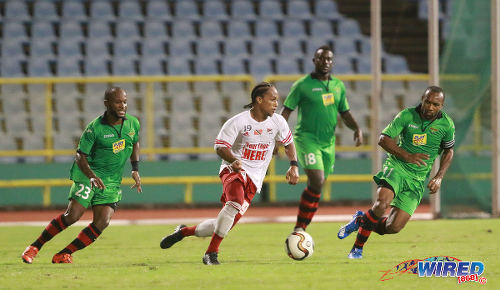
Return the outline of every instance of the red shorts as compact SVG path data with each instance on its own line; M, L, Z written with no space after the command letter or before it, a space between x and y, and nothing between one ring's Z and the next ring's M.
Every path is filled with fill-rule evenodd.
M232 172L226 167L219 175L221 179L223 187L223 192L220 200L224 204L228 201L234 201L239 203L243 207L239 212L243 215L248 208L256 193L257 188L251 179L247 175L246 180L241 173L237 172Z

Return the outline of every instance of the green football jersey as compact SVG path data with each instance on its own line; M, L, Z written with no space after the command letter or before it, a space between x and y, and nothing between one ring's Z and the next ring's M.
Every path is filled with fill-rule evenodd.
M127 114L122 124L113 126L105 122L104 115L100 116L88 124L81 137L77 150L87 155L87 159L90 167L99 178L101 178L106 186L113 185L119 186L121 183L123 171L125 163L131 156L133 149L133 144L137 143L139 139L140 124L137 118ZM77 182L82 182L89 183L88 179L79 168L75 161L70 171L70 179Z
M298 105L298 114L297 125L295 129L295 138L313 140L315 143L323 145L333 144L335 141L335 132L338 113L342 113L349 110L349 106L345 94L345 87L342 81L335 77L331 77L326 81L319 80L313 73L303 77L295 82L292 87L289 94L284 102L284 106L294 111Z
M435 159L444 149L453 148L455 141L455 127L453 121L445 112L441 111L435 120L431 121L421 118L419 114L420 109L420 105L414 108L408 108L400 112L394 119L381 133L393 138L399 136L399 142L398 146L410 153L424 153L429 155L429 159L425 160L426 166L420 166L400 160L391 154L388 154L388 160L398 167L405 170L410 176L419 180L425 180L430 172Z

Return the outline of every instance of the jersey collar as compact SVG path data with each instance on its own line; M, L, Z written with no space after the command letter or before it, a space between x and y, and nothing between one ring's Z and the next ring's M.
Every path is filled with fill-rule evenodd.
M312 79L318 79L319 81L319 74L318 74L315 72L311 72L310 75ZM330 74L328 76L328 80L332 80L332 78Z

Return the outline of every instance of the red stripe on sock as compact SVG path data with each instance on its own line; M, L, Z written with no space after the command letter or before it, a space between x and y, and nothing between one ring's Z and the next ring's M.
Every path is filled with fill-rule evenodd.
M79 249L75 246L76 245L70 244L65 248L67 249L72 253L73 253Z
M101 234L99 234L95 231L91 225L90 223L88 226L88 227L92 232L95 236L96 238Z
M321 194L322 193L316 193L312 192L309 188L306 187L304 191L311 196L316 198L320 198Z
M189 236L191 236L195 234L195 232L196 226L193 226L189 227L185 227L181 229L182 234L184 237Z
M305 200L301 200L299 204L309 208L317 208L319 204L318 202L309 202Z
M90 245L93 241L90 237L88 237L82 230L82 233L81 231L77 237L81 242L82 240L82 243L86 246Z
M67 226L63 223L62 219L63 215L63 214L60 215L55 219L63 231Z
M370 237L369 236L371 233L371 231L365 229L361 227L360 227L358 232L362 235L366 237Z
M210 243L207 249L206 253L214 252L218 252L220 243L222 242L223 238L214 233L212 236L211 242Z
M360 243L357 239L354 244L356 246L359 248L362 248L364 245L365 244L361 242Z
M376 218L375 220L374 216L373 218L369 211L366 213L367 218L371 221L371 222L376 223L378 222Z

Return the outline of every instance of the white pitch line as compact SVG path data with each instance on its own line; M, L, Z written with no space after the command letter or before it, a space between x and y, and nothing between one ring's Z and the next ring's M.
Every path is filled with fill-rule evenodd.
M213 217L202 217L198 218L182 218L160 219L119 219L111 220L111 225L117 226L134 225L157 225L180 224L196 224L204 220L215 218ZM296 221L296 216L275 216L273 217L243 217L238 223L292 223ZM317 215L313 218L315 222L343 222L351 220L353 215ZM15 222L0 222L0 226L44 226L50 221L17 221ZM428 213L417 213L412 216L411 220L428 220L432 219L432 214ZM80 220L74 224L79 226L86 225L92 221L90 220Z

